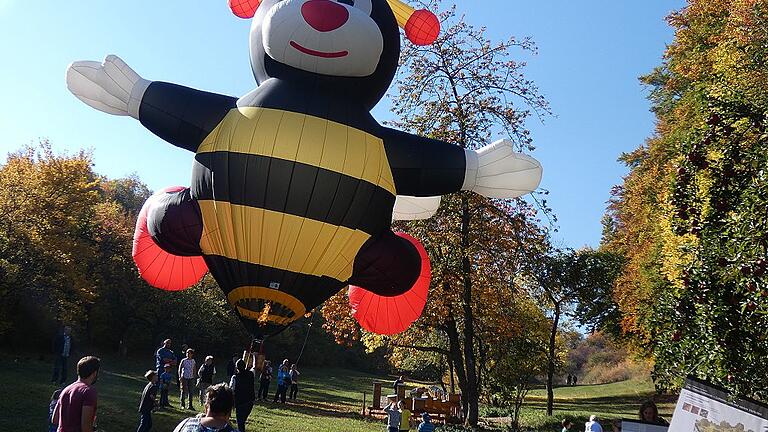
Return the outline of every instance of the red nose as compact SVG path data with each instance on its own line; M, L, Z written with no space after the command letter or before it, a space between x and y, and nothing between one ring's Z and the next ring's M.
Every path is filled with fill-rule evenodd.
M321 32L328 32L337 29L346 23L349 18L349 12L345 7L334 1L330 0L310 0L303 4L301 9L304 20L315 29Z

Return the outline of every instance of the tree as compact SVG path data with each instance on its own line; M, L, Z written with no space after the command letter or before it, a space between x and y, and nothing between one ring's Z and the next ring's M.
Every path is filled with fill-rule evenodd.
M650 98L658 120L657 132L646 145L622 157L632 171L615 191L608 215L617 229L605 247L626 256L627 264L613 292L622 312L622 329L655 360L654 377L659 388L679 387L686 376L695 375L726 387L737 394L768 398L768 363L768 281L766 259L768 251L767 172L768 166L766 115L768 111L768 36L764 30L768 21L768 2L761 0L714 1L690 0L688 7L668 17L676 31L674 43L668 48L663 65L642 79L651 89Z
M433 262L433 280L430 298L424 316L405 334L391 340L396 347L443 354L462 391L466 423L471 426L477 426L479 396L494 334L503 315L494 313L503 309L503 301L512 297L517 290L514 282L516 271L521 268L522 249L541 238L535 219L536 209L522 200L493 202L468 192L445 197L440 212L430 221L403 225L407 231L422 240ZM392 123L401 129L454 143L464 148L477 148L487 145L493 136L510 138L521 150L532 150L532 140L524 122L531 114L542 115L548 113L548 105L532 83L522 73L525 64L511 59L512 49L530 52L535 50L532 41L512 39L499 43L489 41L483 31L474 28L455 16L454 8L440 14L443 25L443 33L433 45L422 47L407 44L402 53L400 74L392 109L400 120ZM428 5L431 10L438 10L441 2L433 1ZM352 335L355 331L335 326L337 331ZM416 343L427 340L431 345ZM334 319L328 314L324 315L330 321Z
M573 318L592 333L602 331L617 339L621 338L621 316L618 306L613 297L613 289L616 281L622 273L625 263L625 256L611 251L585 249L580 251L577 256L581 270L582 286L577 290L573 314Z
M614 303L607 299L605 293L611 291L615 279L621 267L621 257L611 253L595 251L590 249L584 249L579 251L565 250L536 251L542 256L529 259L527 273L530 279L530 288L534 296L542 300L544 307L551 312L551 322L547 358L547 415L553 415L554 405L554 376L561 363L557 340L564 315L571 314L575 319L583 324L597 324L607 322L612 316L610 309ZM608 306L608 311L599 308Z

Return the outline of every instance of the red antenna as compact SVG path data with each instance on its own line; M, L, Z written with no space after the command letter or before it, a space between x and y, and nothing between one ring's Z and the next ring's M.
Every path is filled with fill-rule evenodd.
M253 18L259 6L260 6L261 0L228 0L229 6L233 13L237 16L244 19L248 19Z
M438 17L433 13L425 9L417 10L400 0L387 0L397 20L399 26L403 28L408 39L413 43L417 45L429 45L435 42L439 35L440 31L440 23Z

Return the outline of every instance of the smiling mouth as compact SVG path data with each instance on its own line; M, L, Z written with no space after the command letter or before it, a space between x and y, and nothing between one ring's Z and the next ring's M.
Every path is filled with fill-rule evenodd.
M347 56L349 54L348 51L332 52L323 52L310 49L302 46L294 41L290 41L290 45L299 51L306 54L318 57L327 58L338 58Z

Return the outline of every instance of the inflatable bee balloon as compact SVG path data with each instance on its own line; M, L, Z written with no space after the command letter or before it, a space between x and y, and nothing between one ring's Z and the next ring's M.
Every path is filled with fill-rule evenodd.
M369 331L385 334L401 333L420 316L426 301L430 275L428 255L416 239L391 230L391 221L429 218L438 208L441 195L467 189L492 198L514 198L537 189L543 171L538 161L514 151L510 142L501 140L477 151L384 127L369 112L383 96L395 76L400 50L400 26L412 44L432 44L441 30L436 16L425 10L416 10L397 0L229 0L233 14L253 20L250 35L251 64L258 88L238 98L142 78L118 57L109 55L103 62L80 61L69 65L66 76L68 88L78 99L105 113L130 116L167 142L195 153L191 186L168 188L149 198L141 212L135 233L133 255L142 277L155 287L177 291L193 285L209 270L250 332L257 337L275 334L347 286L356 319Z

